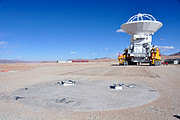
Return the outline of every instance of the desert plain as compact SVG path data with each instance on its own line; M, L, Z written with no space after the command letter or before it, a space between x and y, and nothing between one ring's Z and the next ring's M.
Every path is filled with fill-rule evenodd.
M99 62L77 63L26 63L0 64L0 70L8 70L8 72L0 72L0 120L42 120L46 119L53 120L92 120L96 119L101 120L170 120L176 120L180 118L180 65L154 66L148 66L144 65L140 66L118 66L117 61L110 61L106 62ZM115 92L108 87L114 83L118 83L131 84L135 86L135 88L128 88L121 90L116 90ZM57 83L63 80L72 80L77 82L74 86L63 87L62 85L58 85ZM72 100L73 102L69 104L63 103L63 104L56 102L55 98L50 97L60 97Z

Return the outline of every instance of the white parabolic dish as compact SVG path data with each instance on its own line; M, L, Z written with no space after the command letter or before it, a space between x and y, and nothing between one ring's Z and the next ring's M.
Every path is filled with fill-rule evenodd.
M121 27L127 34L132 35L138 34L141 35L141 34L143 35L147 35L154 34L162 25L162 23L157 21L136 21L129 23L125 23L122 25L121 26Z
M152 15L146 14L142 14L138 13L140 14L134 16L129 19L127 23L122 24L121 27L127 34L132 35L147 35L154 34L160 27L161 29L162 23L158 21L156 21L156 20ZM148 17L149 20L144 20L143 17Z

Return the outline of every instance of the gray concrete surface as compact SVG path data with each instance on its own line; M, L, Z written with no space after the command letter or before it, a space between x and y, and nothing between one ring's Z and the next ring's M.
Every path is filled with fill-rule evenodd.
M133 83L127 83L123 86L124 90L116 90L110 89L110 85L113 85L113 83L121 83L120 81L110 80L112 81L98 80L73 80L77 83L73 86L63 86L56 83L62 81L60 80L58 81L42 83L37 84L20 89L12 93L11 98L15 101L30 106L51 109L57 109L61 111L104 111L122 109L129 108L145 104L150 102L154 100L158 97L158 92L148 87L137 84L132 85L135 87L131 88L127 87L127 86Z

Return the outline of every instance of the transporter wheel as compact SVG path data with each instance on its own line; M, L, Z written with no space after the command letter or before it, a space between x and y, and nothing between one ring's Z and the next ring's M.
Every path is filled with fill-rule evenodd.
M135 65L133 62L129 61L128 60L128 65Z
M154 66L156 65L151 63L153 62L150 62L150 66Z
M159 61L155 61L155 65L154 63L155 66L160 66L160 62Z
M128 62L126 60L124 63L124 66L128 65Z

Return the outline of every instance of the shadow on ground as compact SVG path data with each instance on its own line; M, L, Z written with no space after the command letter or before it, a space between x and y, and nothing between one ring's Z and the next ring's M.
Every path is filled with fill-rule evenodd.
M111 66L119 66L119 64L111 64Z
M140 65L127 65L130 66L151 66L146 64L142 64ZM123 65L115 64L111 64L111 66L125 66Z
M180 116L178 115L173 115L173 117L180 119Z

